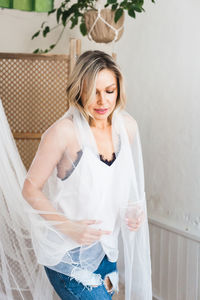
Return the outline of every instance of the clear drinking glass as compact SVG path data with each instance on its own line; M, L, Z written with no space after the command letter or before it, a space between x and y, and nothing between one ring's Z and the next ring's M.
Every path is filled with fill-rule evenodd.
M124 224L128 225L128 221L135 224L138 222L140 224L139 228L145 219L145 201L137 201L135 202L128 202L127 205L122 205L120 208L120 216Z

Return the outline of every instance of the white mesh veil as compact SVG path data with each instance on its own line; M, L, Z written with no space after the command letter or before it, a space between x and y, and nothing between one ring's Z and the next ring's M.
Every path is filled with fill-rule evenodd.
M41 266L38 265L33 251L30 234L29 225L29 221L26 214L22 213L26 204L22 196L21 192L26 174L26 171L21 160L6 118L1 101L0 102L0 182L0 299L3 300L32 299L36 300L49 299L53 299L53 290L46 277L46 275Z
M116 261L118 257L118 234L121 229L124 247L125 277L125 300L152 300L151 285L151 272L147 215L143 224L137 232L130 232L124 221L123 211L132 203L137 206L142 202L146 211L143 168L141 149L138 127L136 122L127 112L115 110L112 121L112 134L116 157L114 162L110 167L100 161L97 146L89 124L75 107L71 107L64 116L52 125L42 136L36 155L26 176L25 184L26 188L23 194L25 201L21 196L20 191L25 172L19 157L17 159L17 150L5 138L5 132L9 130L5 119L0 121L7 127L1 133L3 141L1 152L5 154L5 169L1 168L2 181L1 185L5 206L1 212L3 226L9 226L14 233L18 236L19 244L14 246L14 242L8 238L3 243L4 254L11 244L11 259L16 247L22 252L17 259L17 263L21 264L21 274L15 274L15 281L21 276L27 278L29 273L38 274L32 267L36 268L35 258L33 254L29 237L30 231L35 254L39 263L59 272L72 276L89 288L92 285L101 284L101 279L99 275L93 273L97 268L106 253L110 261ZM93 219L102 221L102 223L91 225L94 229L109 230L111 234L102 236L101 240L85 247L70 237L65 220L72 222L77 233L80 228L80 223L82 219L87 220ZM18 162L13 172L11 164L10 148L15 153L14 162ZM13 280L4 273L2 282ZM29 278L26 282L27 289L32 289L31 283ZM11 216L5 221L7 208ZM38 295L41 291L38 285L37 289ZM10 202L10 198L15 199L14 203ZM9 164L11 171L7 172ZM48 296L42 299L52 299ZM53 292L48 288L50 295ZM20 283L19 290L23 288ZM20 170L21 174L17 174Z

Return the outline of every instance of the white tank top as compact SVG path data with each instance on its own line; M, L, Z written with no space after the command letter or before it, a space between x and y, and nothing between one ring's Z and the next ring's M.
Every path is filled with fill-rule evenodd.
M123 199L127 201L129 192L130 184L129 180L123 181L123 188L120 186L122 185L121 178L130 178L132 170L130 162L132 158L129 145L126 143L129 143L125 128L123 128L123 135L120 136L120 148L113 163L109 166L100 159L87 145L82 145L83 152L79 162L75 169L67 179L59 182L60 190L55 200L55 205L57 202L57 208L63 212L68 219L75 220L92 219L101 220L102 224L91 225L94 227L112 231L112 234L108 235L103 235L101 239L101 244L105 253L108 257L110 261L117 261L118 255L118 235L120 228L120 207L123 203ZM70 239L69 238L67 251L79 246L81 246Z

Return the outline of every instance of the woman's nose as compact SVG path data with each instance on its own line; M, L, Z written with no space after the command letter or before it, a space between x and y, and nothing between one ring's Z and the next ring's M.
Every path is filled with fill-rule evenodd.
M104 104L102 103L106 102L106 97L105 93L100 93L98 94L97 103L100 104Z

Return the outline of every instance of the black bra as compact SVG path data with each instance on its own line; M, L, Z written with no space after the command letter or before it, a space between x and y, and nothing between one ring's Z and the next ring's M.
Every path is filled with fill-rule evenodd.
M116 158L115 151L114 153L113 151L111 160L105 159L102 154L99 154L100 158L100 160L110 166L115 160Z
M74 169L74 166L77 166L80 160L83 153L82 149L81 151L80 149L77 153L77 157L75 161L73 163L73 167L69 170L67 172L64 178L61 178L62 181L68 178L72 173ZM114 161L115 161L116 157L115 151L114 153L113 151L111 160L105 159L102 154L99 154L100 158L101 161L109 166L111 166Z

